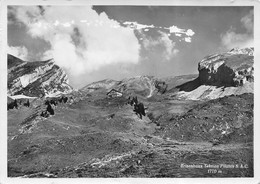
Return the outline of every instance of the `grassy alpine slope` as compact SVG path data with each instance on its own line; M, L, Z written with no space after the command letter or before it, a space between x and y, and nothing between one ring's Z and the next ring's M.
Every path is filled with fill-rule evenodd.
M30 91L18 81L23 73L23 67L29 64L12 57L8 64L11 68L8 77L16 85L9 85L11 91L24 90L29 93L34 90L31 94L40 94L47 90L48 95L30 100L30 107L19 105L18 109L8 109L8 176L13 177L253 177L253 167L254 93L254 85L253 48L246 49L233 49L226 53L207 56L199 64L199 75L186 75L174 77L157 78L152 76L139 76L117 81L108 79L92 83L78 91L74 90L66 95L66 101L60 102L55 106L58 97L54 97L59 87L68 92L67 78L65 72L58 68L61 74L55 78L57 72L53 69L38 70L43 72L34 76L35 71L29 71L31 82L27 81ZM147 115L141 118L133 111L134 107L128 103L128 97L136 97L144 106ZM112 89L122 92L122 96L110 98L106 93ZM53 109L54 114L49 116L43 113L47 109ZM48 76L43 86L39 76ZM56 86L55 93L51 93L53 85ZM52 104L46 103L47 98ZM39 93L33 89L40 89ZM24 67L27 72L30 68ZM10 96L8 101L12 101Z
M209 101L192 101L170 100L168 94L155 96L151 99L142 101L148 109L147 115L141 119L133 111L133 107L128 104L126 97L114 98L107 98L103 92L87 95L77 94L74 103L68 104L59 104L55 109L55 114L47 118L33 115L37 109L25 107L18 109L9 110L8 115L8 175L12 177L16 176L33 177L228 177L253 176L253 94L246 94L235 96L231 96ZM227 169L223 168L217 174L209 173L207 168L198 169L182 168L180 164L213 164L218 165L222 164L233 165L238 164L247 165L248 168Z

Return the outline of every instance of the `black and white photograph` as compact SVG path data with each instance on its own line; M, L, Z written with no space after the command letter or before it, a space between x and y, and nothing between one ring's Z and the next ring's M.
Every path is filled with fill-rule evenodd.
M6 66L4 83L7 87L3 114L7 114L6 131L6 159L7 178L128 178L255 178L255 173L255 129L254 90L255 76L254 19L256 11L254 4L225 6L218 4L208 5L140 4L72 4L46 4L46 2L36 4L6 4L6 43L4 55Z

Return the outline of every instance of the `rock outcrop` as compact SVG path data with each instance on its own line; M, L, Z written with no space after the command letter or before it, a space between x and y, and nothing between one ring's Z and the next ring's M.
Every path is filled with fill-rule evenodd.
M53 59L45 61L26 62L19 59L11 55L8 55L8 95L13 96L11 95L16 95L23 94L29 96L36 96L34 97L44 96L55 93L67 93L72 91L72 87L67 83L69 83L68 78L65 72L60 67L55 64Z
M198 65L199 75L199 81L201 85L206 84L204 85L225 86L232 86L234 87L243 85L246 81L253 82L254 80L254 69L253 65L254 61L254 55L253 57L254 48L248 48L240 49L236 48L226 53L218 54L211 55L206 57L201 61L200 61Z
M234 95L238 95L246 93L254 93L254 56L253 57L254 48L250 48L238 49L236 48L226 53L211 55L206 57L198 63L199 77L194 80L184 84L180 86L180 91L177 96L180 98L195 100L208 99L213 99L220 98L225 96Z

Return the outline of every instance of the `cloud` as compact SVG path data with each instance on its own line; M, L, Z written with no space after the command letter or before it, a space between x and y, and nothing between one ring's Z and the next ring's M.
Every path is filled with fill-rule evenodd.
M194 35L195 33L193 30L189 29L188 29L185 34L188 36L190 36L190 37Z
M23 46L24 47L18 47L8 46L7 52L9 53L7 54L10 54L19 58L25 61L27 60L28 56L28 52L27 48Z
M42 54L41 59L42 60L44 61L49 59L52 58L53 58L53 50L48 50L46 51Z
M150 37L146 37L143 41L144 48L147 50L150 50L154 48L159 46L160 47L164 49L162 49L163 51L162 55L165 59L166 60L170 60L170 59L178 54L179 50L175 48L176 43L171 40L167 34L161 31L159 31L160 35L157 39L154 39Z
M183 34L187 36L192 36L196 33L192 30L190 29L187 30L179 28L176 26L174 25L168 28L166 26L165 29L169 29L170 33L175 33L176 36L179 36Z
M122 24L125 25L128 27L139 30L142 29L151 28L155 28L155 26L153 25L148 25L142 24L135 22L133 22L127 21Z
M41 7L41 8L34 6L20 6L15 9L16 18L27 26L27 33L33 37L41 38L50 43L51 49L44 53L42 59L50 59L47 57L53 57L56 63L71 73L69 74L76 76L80 74L93 72L106 65L121 63L130 63L137 64L139 60L139 54L140 46L138 40L135 35L133 29L127 27L121 26L119 22L109 19L105 13L98 14L89 6L79 7L55 6Z
M173 25L169 27L163 27L159 26L149 25L142 24L135 22L125 21L127 22L121 23L124 25L135 30L140 30L149 31L149 29L147 28L153 29L157 29L165 31L168 31L170 33L169 37L172 34L179 37L184 36L186 36L185 35L190 37L194 35L196 33L192 30L190 29L184 30L186 29L182 29L174 25Z
M221 35L221 37L222 45L228 49L231 49L237 47L241 48L248 47L253 47L254 43L253 34L253 20L254 22L253 15L253 10L251 10L248 14L241 18L241 22L243 27L246 28L246 33L237 33L235 28L231 27L230 28L226 33Z
M248 33L252 33L253 31L253 29L254 25L253 27L254 20L253 13L254 13L252 9L249 13L250 14L248 14L241 19L241 23L242 22L244 26L247 30Z
M176 42L173 41L169 38L173 35L177 37L181 37L182 38L177 41L182 41L183 40L190 43L192 41L191 37L196 33L193 30L189 29L185 30L173 25L169 27L165 27L150 25L141 24L137 22L133 22L127 21L121 24L132 29L136 31L140 38L139 39L143 45L143 46L147 51L154 52L155 49L157 49L157 52L161 53L164 59L161 61L167 61L178 54L180 52L179 51L176 47ZM156 36L150 37L152 36L147 36L145 32L147 32L152 29L155 30L159 35L160 36Z
M184 38L185 42L191 42L191 37L186 37Z
M162 36L161 35L160 41L165 48L166 49L164 53L165 53L165 56L166 60L170 60L173 56L178 55L176 54L180 51L179 50L175 48L175 42L174 42L171 40L170 40L168 35L162 32L160 32Z
M230 30L225 33L225 34L221 36L222 42L222 43L227 49L231 49L236 47L243 48L248 47L252 47L254 42L253 40L253 36L252 35L244 34L239 34L234 31Z

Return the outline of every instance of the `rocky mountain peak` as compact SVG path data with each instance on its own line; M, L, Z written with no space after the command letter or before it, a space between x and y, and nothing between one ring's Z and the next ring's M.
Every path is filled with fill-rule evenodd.
M41 61L27 62L20 59L11 55L8 55L8 95L14 95L23 94L29 96L36 96L36 97L48 95L54 93L66 93L71 92L72 88L69 84L68 78L65 72L57 65L56 65L54 60L52 59L45 61Z
M243 49L238 48L234 48L229 51L229 53L236 54L246 54L250 56L253 56L254 52L254 48L252 47L248 47L250 48L241 48Z
M216 54L205 57L202 61L200 61L198 65L199 75L199 80L201 84L214 85L221 86L237 86L242 85L246 82L252 82L254 79L254 69L253 65L254 61L254 55L253 57L254 48L248 48L240 49L236 48L224 53Z

